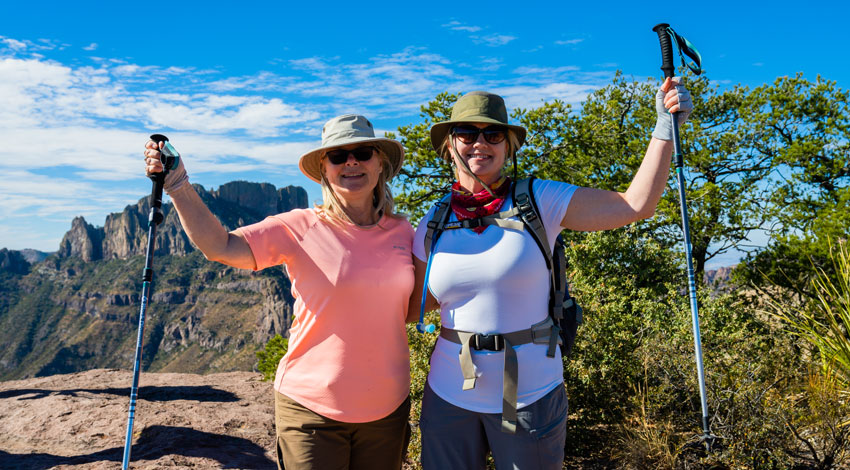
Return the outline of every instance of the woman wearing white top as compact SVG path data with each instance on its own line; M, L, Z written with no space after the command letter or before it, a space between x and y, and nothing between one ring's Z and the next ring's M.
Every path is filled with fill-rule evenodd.
M548 318L549 273L539 249L528 232L483 226L474 229L444 230L433 250L425 310L440 308L442 331L433 353L422 406L422 462L425 470L450 468L485 469L487 452L492 452L497 468L562 469L566 431L567 404L560 356L548 357L546 344L527 343L512 347L519 365L514 404L503 393L505 347L471 352L474 371L464 372L461 362L463 347L444 333L495 335L528 329ZM656 95L658 121L641 166L625 193L573 186L569 183L535 180L532 189L551 246L561 229L592 231L613 229L652 216L666 185L673 150L670 112L678 112L682 123L692 110L689 94L676 78L666 80ZM457 179L452 188L450 221L478 218L510 209L513 205L510 188L512 183L503 173L507 157L514 155L525 139L526 129L509 124L503 98L486 92L471 92L460 98L454 106L450 120L432 125L431 136L434 147L455 166ZM420 222L413 245L416 282L414 293L421 292L426 270L425 236L434 208ZM419 299L411 299L408 322L419 313ZM503 419L503 412L511 407L517 412L515 421Z

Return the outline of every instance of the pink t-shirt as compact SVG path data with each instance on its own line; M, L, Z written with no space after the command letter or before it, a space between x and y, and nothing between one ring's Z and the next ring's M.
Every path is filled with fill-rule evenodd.
M275 389L320 415L343 422L368 422L386 417L408 397L410 384L409 355L405 325L409 297L414 285L414 271L411 254L413 229L407 220L383 217L377 227L361 228L352 224L334 225L320 217L315 209L299 209L267 218L263 221L238 229L249 243L259 270L284 263L291 281L294 301L294 319L289 331L288 351L279 364L275 380Z

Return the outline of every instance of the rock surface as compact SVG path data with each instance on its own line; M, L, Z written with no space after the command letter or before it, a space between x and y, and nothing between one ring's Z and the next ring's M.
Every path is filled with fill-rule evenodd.
M167 373L142 373L136 409L131 464L132 469L190 468L276 469L274 457L274 428L272 383L261 381L260 374L248 372L232 372L206 375ZM0 469L115 469L121 466L127 423L132 372L113 369L97 369L79 373L4 382L0 382Z
M25 274L29 272L30 264L22 254L18 251L2 248L0 251L0 271L6 271L15 274Z
M77 257L87 262L103 259L126 259L133 256L145 254L150 210L150 195L141 199L134 205L129 205L121 212L112 213L107 216L103 227L92 226L82 217L75 218L70 229L64 236L57 253L60 258ZM228 230L259 221L266 216L308 206L307 193L303 188L291 186L278 189L272 184L236 181L224 184L216 190L207 190L199 185L193 185L202 199ZM185 255L195 250L183 231L172 203L163 203L162 210L164 220L157 230L155 254Z

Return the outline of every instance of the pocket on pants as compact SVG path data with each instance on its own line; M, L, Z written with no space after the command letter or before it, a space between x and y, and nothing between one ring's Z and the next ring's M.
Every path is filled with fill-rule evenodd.
M545 439L562 434L566 439L566 429L568 410L568 402L563 383L548 393L544 397L528 406L518 410L517 415L518 424L528 431L529 435L534 439L539 440Z

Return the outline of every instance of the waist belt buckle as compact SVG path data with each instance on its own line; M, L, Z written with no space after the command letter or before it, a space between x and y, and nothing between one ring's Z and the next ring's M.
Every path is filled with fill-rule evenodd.
M474 339L473 346L475 350L479 350L500 351L504 349L505 345L502 335L498 334L475 334Z

